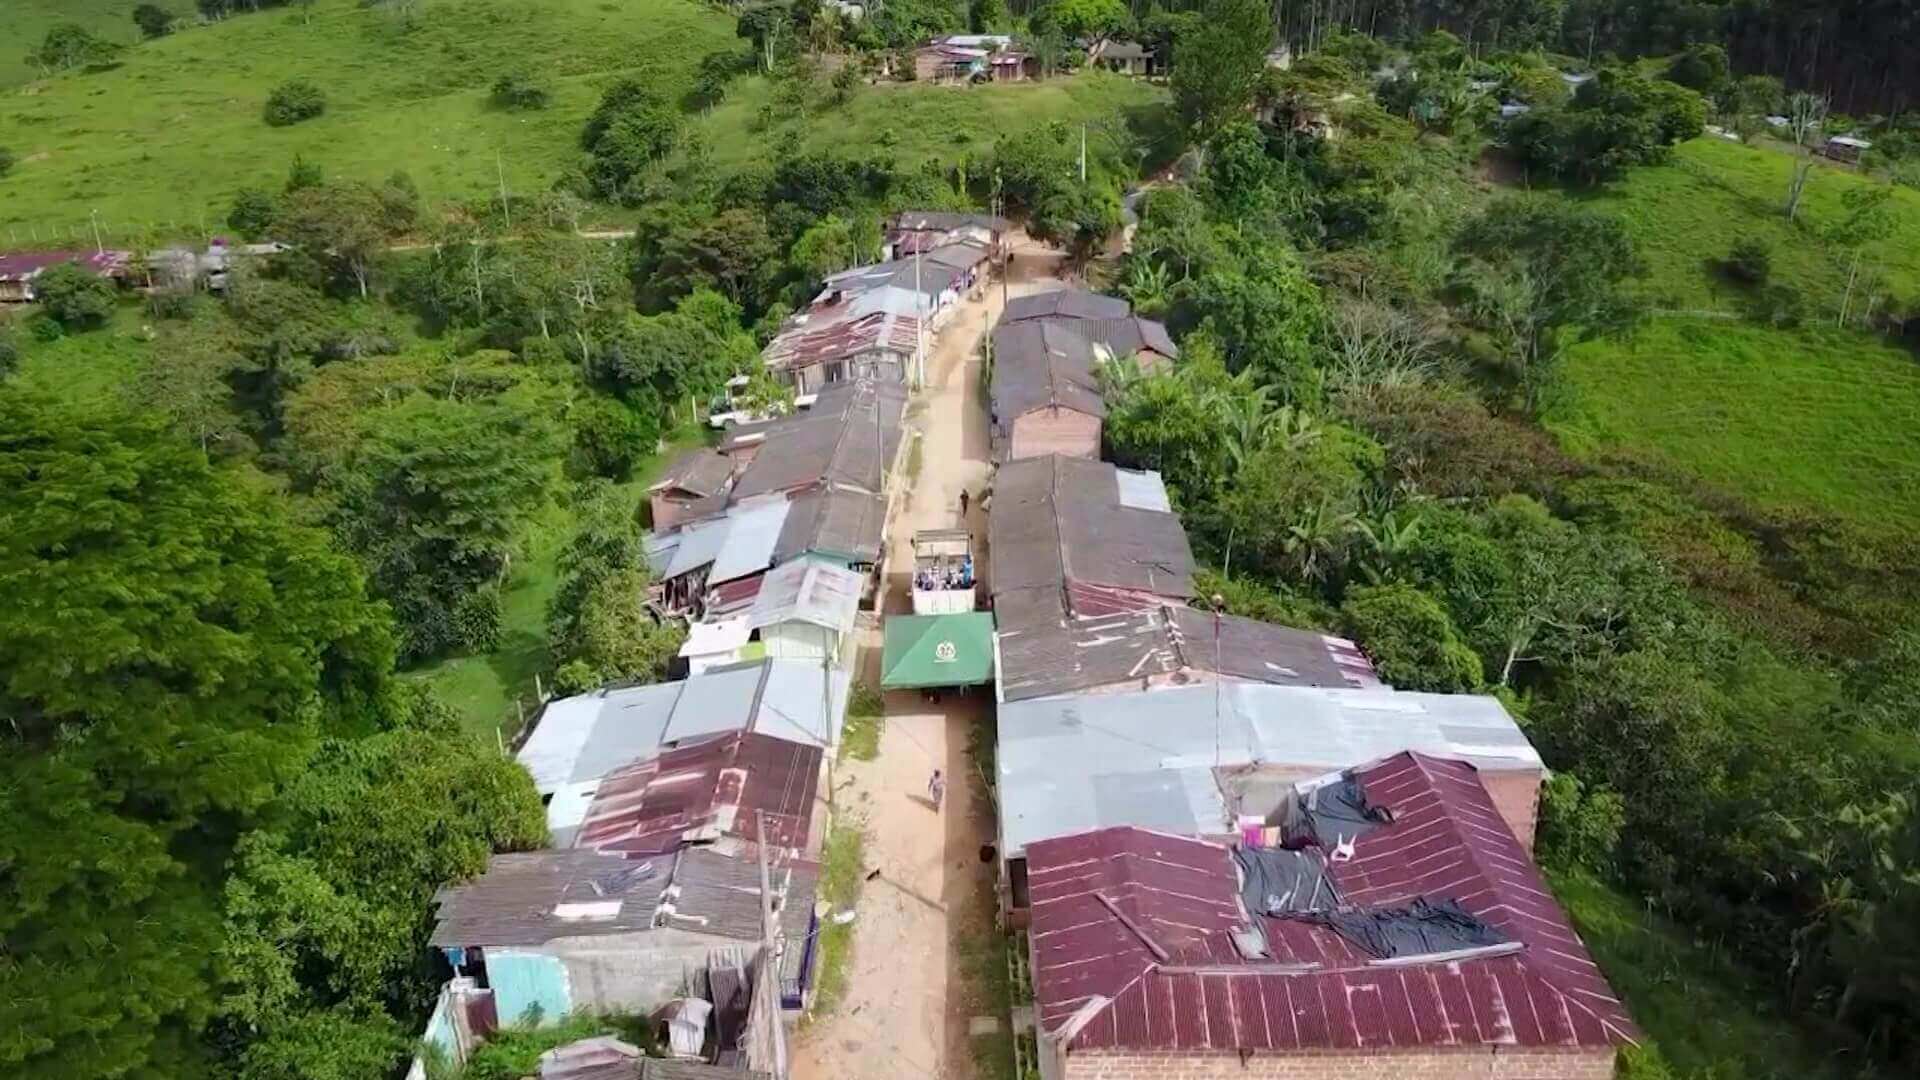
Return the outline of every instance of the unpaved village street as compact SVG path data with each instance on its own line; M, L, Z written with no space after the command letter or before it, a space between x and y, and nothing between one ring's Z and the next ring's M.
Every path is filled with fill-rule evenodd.
M993 839L993 818L967 747L971 729L992 724L991 690L982 686L967 696L945 695L938 706L914 692L893 692L886 696L886 724L876 761L843 761L835 767L835 801L843 820L859 821L866 833L866 870L880 873L863 884L847 993L833 1015L817 1018L796 1039L794 1080L897 1080L972 1076L967 1031L976 1010L964 978L959 934L993 933L989 905L993 866L980 858L980 847ZM911 612L912 537L918 529L956 527L962 488L973 495L965 525L974 532L976 556L984 569L986 520L978 501L989 475L988 416L979 344L1004 304L1002 282L993 280L979 299L965 299L932 345L927 384L910 415L921 439L920 468L891 527L887 615ZM1004 291L1015 296L1064 285L1054 274L1058 255L1015 234L1014 272ZM936 813L926 798L927 781L936 767L949 777L944 811ZM880 637L876 632L865 643L860 676L878 681Z

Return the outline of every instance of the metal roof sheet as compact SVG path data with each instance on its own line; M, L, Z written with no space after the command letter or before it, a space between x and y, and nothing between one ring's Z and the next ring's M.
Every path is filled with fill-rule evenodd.
M648 488L655 492L676 488L701 497L723 494L731 480L733 464L732 459L712 449L701 448L689 451L675 460L659 480Z
M557 938L636 932L651 927L658 901L669 882L670 862L656 860L636 861L589 851L544 851L493 855L484 874L471 881L442 888L434 898L438 918L429 943L441 947L538 945Z
M1058 455L1007 461L996 473L989 510L990 578L998 620L1003 630L1010 626L1009 611L1030 611L1033 618L1056 620L1072 611L1072 592L1079 587L1132 591L1180 600L1192 595L1193 556L1179 517L1167 511L1126 506L1121 500L1121 470L1108 463ZM1157 474L1143 473L1128 482L1129 497L1144 501L1145 485L1158 483ZM1040 598L1025 604L1010 593L1035 589Z
M710 668L699 676L674 684L684 688L654 750L662 743L676 743L721 732L742 730L750 726L754 707L766 667L765 661L753 664Z
M779 738L826 747L838 746L844 723L852 675L846 668L827 666L811 660L780 659L769 661L753 720L752 730Z
M812 553L853 562L876 562L881 554L887 506L884 496L842 488L823 489L815 488L796 496L774 553L776 565Z
M1379 965L1350 947L1330 928L1292 919L1250 918L1237 899L1238 879L1223 846L1126 827L1037 843L1028 851L1028 881L1033 905L1030 937L1038 1022L1074 1049L1300 1052L1365 1049L1374 1053L1430 1047L1519 1046L1610 1051L1636 1036L1630 1020L1512 833L1506 829L1471 764L1403 752L1358 771L1371 800L1391 807L1394 819L1355 840L1353 859L1325 864L1344 901L1368 907L1420 899L1450 899L1519 945L1518 950L1478 956L1451 954ZM1258 927L1267 941L1269 959L1248 961L1231 942L1236 927Z
M1002 324L994 330L991 338L993 362L991 384L992 412L996 421L1004 425L1034 410L1053 407L1067 408L1103 419L1107 411L1095 371L1098 361L1093 344L1063 321L1037 320Z
M740 500L774 492L792 491L816 485L842 486L868 493L879 493L902 440L907 391L903 385L879 379L864 379L832 384L822 390L811 411L771 424L752 462L735 483L734 498Z
M864 576L846 568L805 559L787 563L768 573L747 617L749 626L756 629L791 621L804 622L843 634L853 628L865 580Z
M678 542L673 546L665 568L660 575L663 579L672 579L713 563L724 545L730 528L729 519L723 517L691 524L678 531Z
M752 732L734 732L695 741L619 771L603 780L574 839L574 847L627 855L654 854L676 850L681 844L725 836L783 847L806 848L811 830L812 809L823 755L822 749Z
M515 758L529 770L541 794L549 794L565 785L598 778L640 756L655 752L685 683L673 683L600 690L550 702Z
M1411 693L1384 689L1347 690L1225 682L1139 691L1054 697L1005 703L998 709L998 788L1001 800L1001 844L1010 856L1043 839L1117 825L1147 825L1191 835L1221 835L1230 831L1232 810L1214 770L1285 769L1297 773L1338 770L1407 750L1461 757L1491 771L1540 772L1541 760L1511 715L1491 696ZM1156 775L1176 773L1180 801L1166 784L1153 789ZM1162 792L1133 804L1126 796L1142 789Z
M1116 469L1115 475L1119 505L1127 508L1167 513L1173 512L1169 496L1161 476L1157 472Z
M1273 684L1341 688L1369 688L1382 686L1368 659L1352 641L1232 615L1207 613L1176 605L1158 604L1143 610L1059 620L1013 623L1001 635L1002 662L997 692L1001 701L1015 701L1132 684L1144 690L1155 680L1178 682L1202 673Z
M735 507L728 513L725 537L716 553L707 580L709 587L765 571L772 565L774 552L792 504L786 498Z
M1003 322L1015 322L1027 319L1056 317L1094 319L1123 318L1131 314L1131 306L1126 300L1079 289L1059 289L1010 298L1002 316Z

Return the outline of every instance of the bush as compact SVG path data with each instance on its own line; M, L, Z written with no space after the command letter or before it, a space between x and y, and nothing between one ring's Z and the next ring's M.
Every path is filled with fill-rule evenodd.
M500 592L494 585L489 584L476 589L460 599L453 612L453 632L456 644L469 653L483 653L492 651L498 647L501 635L502 615Z
M21 351L17 338L10 331L0 330L0 379L4 379L17 365Z
M144 36L151 39L161 37L171 32L174 17L172 13L152 3L142 3L133 10L132 17Z
M17 162L17 157L12 151L5 147L0 147L0 177L7 175L13 168Z
M1761 290L1752 306L1753 316L1756 320L1777 328L1789 328L1799 326L1806 316L1806 303L1803 295L1798 289L1783 283L1771 283Z
M293 125L319 116L324 113L326 106L325 96L318 87L304 80L290 80L275 88L267 99L264 113L265 123L276 127Z
M1622 797L1602 785L1589 789L1575 773L1563 771L1553 775L1542 788L1542 804L1537 842L1539 862L1551 868L1561 870L1579 867L1604 875L1614 872L1614 856L1626 816Z
M1344 626L1368 654L1381 678L1398 689L1446 693L1479 690L1484 681L1479 657L1460 637L1445 609L1434 597L1410 585L1399 584L1354 590L1341 610Z
M619 401L603 396L594 396L577 405L570 416L576 459L582 471L612 480L624 480L630 475L635 464L650 453L660 434L657 418L650 414L644 414Z
M1758 286L1767 284L1771 271L1771 250L1765 242L1756 238L1744 238L1734 244L1723 264L1724 271L1733 279L1749 285Z
M551 98L549 90L529 73L522 69L505 73L493 83L491 94L492 102L500 108L515 110L538 110L547 108Z
M165 320L187 320L192 318L196 307L194 294L189 288L157 288L149 294L146 307L153 318Z
M277 203L271 193L255 188L244 188L237 193L226 217L227 225L248 240L260 238L269 229L278 213Z
M85 329L101 325L112 315L116 299L115 288L111 282L74 263L62 263L43 272L33 282L34 291L46 314L65 329Z

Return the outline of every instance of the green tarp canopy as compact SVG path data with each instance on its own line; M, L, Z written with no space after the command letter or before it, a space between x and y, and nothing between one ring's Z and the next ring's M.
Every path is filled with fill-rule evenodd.
M992 680L994 672L992 614L979 611L929 615L898 615L888 617L885 622L882 687L890 689L904 689L985 684Z

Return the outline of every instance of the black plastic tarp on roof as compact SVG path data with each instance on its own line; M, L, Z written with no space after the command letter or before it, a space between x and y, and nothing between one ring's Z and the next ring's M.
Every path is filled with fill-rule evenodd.
M1338 899L1333 880L1327 875L1325 864L1317 851L1238 847L1232 852L1241 872L1242 899L1250 914L1277 916L1329 909L1337 905Z
M1403 906L1359 908L1324 912L1316 916L1356 947L1378 959L1386 959L1447 953L1503 944L1510 940L1498 930L1467 912L1454 899L1432 900L1420 897Z

